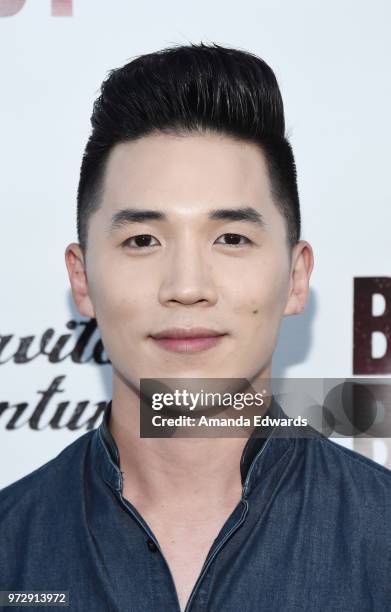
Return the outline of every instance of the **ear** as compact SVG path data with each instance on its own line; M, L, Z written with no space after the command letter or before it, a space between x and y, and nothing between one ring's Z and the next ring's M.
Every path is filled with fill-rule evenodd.
M284 316L286 315L299 314L303 311L308 298L309 290L309 282L314 263L313 251L311 245L304 240L300 240L293 248L292 251L290 277L290 286L288 298L284 312Z
M84 257L80 245L77 243L72 243L67 246L65 253L65 260L68 272L74 302L80 314L87 317L95 318L95 311L89 295L88 281L86 273Z

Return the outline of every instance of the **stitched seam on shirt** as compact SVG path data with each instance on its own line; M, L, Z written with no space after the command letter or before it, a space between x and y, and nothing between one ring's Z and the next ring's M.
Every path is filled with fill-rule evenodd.
M98 429L98 433L101 443L110 463L114 470L119 472L118 476L120 483L119 482L121 489L122 487L122 473L118 467L114 463L110 455L102 438L101 431L102 430Z
M297 440L293 439L293 444L288 446L287 448L275 463L271 467L267 472L268 473L276 467L279 463L287 454L290 450L292 453L292 458L291 458L282 474L281 474L275 487L268 501L265 505L263 509L262 513L259 518L260 521L264 520L264 517L267 510L275 496L276 496L282 481L293 460L293 453ZM242 500L246 503L245 514L244 519L239 527L240 528L244 522L250 506L250 502L247 498ZM212 570L214 574L216 570L216 563L208 567L208 572ZM209 590L207 601L208 607L212 594L211 590ZM262 476L257 485L252 489L252 493L256 487L263 480ZM212 579L212 573L211 576Z
M250 493L252 493L269 473L276 467L278 466L278 465L287 454L289 452L293 452L295 448L296 441L295 437L293 440L293 444L290 444L283 453L277 460L266 472L262 472L258 481L254 486ZM289 466L289 464L288 463L286 470ZM274 438L274 440L278 439L279 438ZM283 474L281 477L282 478ZM279 484L280 480L278 483Z
M106 445L102 437L101 431L102 430L98 429L98 434L105 453L106 453L107 456L112 466L118 469L117 467L112 460L112 459L106 447Z
M249 507L249 500L241 498L240 502L245 504L241 517L232 527L224 537L214 551L211 556L207 561L207 569L204 564L200 574L197 579L189 598L188 602L186 604L185 611L190 603L192 606L194 600L197 595L197 591L207 575L211 569L213 561L215 561L218 554L224 547L233 534L237 532L243 524L248 513ZM211 595L211 591L210 589L202 605L207 604L208 606ZM201 575L203 576L198 585L197 585ZM198 589L194 592L195 585ZM214 562L213 567L216 565Z

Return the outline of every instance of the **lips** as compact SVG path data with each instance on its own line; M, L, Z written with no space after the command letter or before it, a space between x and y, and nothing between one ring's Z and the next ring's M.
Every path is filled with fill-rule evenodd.
M193 353L209 349L215 346L226 336L225 332L220 332L212 329L204 328L193 328L189 329L183 328L172 328L150 335L159 347L170 351L184 353Z
M224 335L224 332L218 332L212 329L197 327L199 328L192 328L188 329L184 328L173 328L167 329L155 334L151 334L153 338L158 339L164 338L181 339L203 338L214 337Z

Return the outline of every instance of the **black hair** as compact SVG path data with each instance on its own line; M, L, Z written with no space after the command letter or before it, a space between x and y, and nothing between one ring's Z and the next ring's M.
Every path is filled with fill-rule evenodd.
M77 227L79 243L85 254L87 246L89 216L100 207L106 162L113 147L119 143L135 140L154 132L177 134L212 131L257 144L264 153L274 202L286 219L288 243L292 247L300 238L300 211L295 162L291 146L285 135L285 123L283 102L275 74L265 61L248 51L223 47L214 43L207 45L202 43L176 46L137 57L122 67L110 71L101 88L100 95L94 103L91 119L92 131L83 154L77 197Z

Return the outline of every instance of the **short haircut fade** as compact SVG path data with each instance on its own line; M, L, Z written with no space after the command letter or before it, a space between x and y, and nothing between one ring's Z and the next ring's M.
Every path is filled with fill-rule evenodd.
M273 199L286 221L288 242L291 247L300 239L300 210L295 162L291 146L285 135L285 125L283 101L274 72L262 59L247 51L224 47L214 43L207 45L202 43L171 47L137 57L122 67L110 71L101 88L101 93L94 103L91 119L92 131L83 154L77 197L77 229L79 242L84 253L87 249L89 216L100 207L106 162L111 151L116 144L137 139L155 132L174 134L211 131L256 144L261 148L265 156Z

